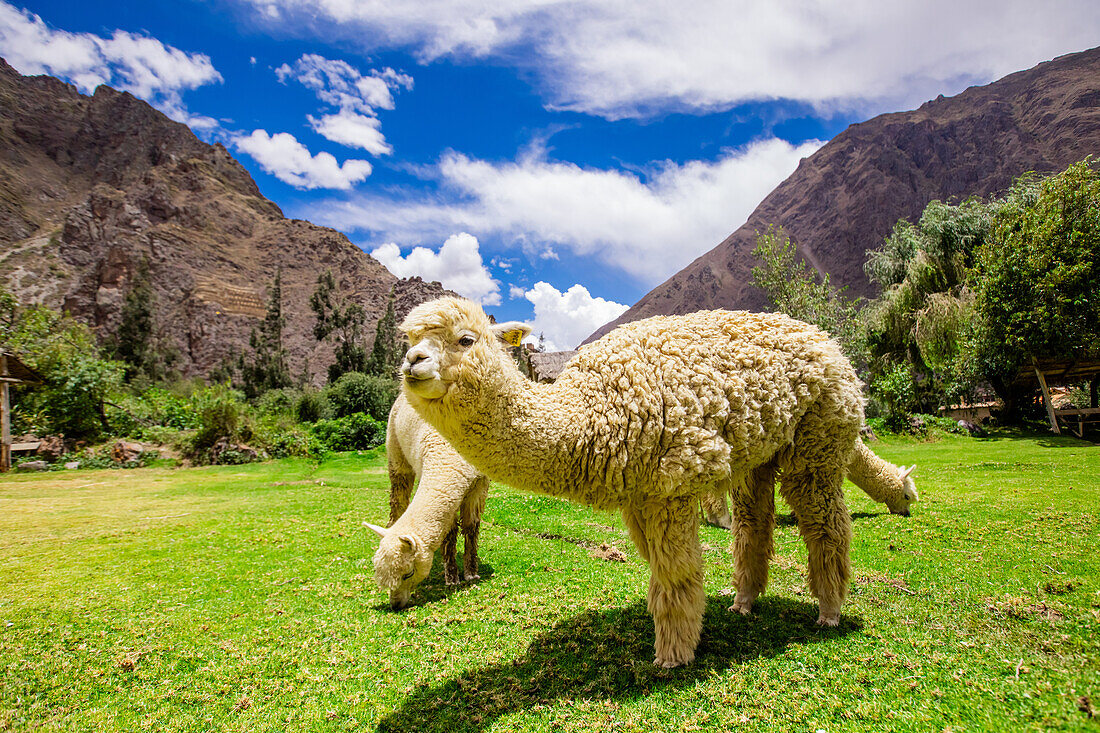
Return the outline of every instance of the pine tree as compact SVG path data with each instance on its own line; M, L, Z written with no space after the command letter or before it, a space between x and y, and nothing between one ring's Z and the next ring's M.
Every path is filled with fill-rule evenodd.
M374 344L366 368L366 373L386 377L393 378L400 363L403 355L403 351L397 329L394 302L395 298L393 289L391 288L386 310L382 317L377 322Z
M363 343L363 327L365 323L365 313L358 303L347 303L338 291L331 271L327 271L318 277L318 285L310 300L310 305L316 316L313 332L316 339L322 341L331 338L335 340L335 363L328 367L329 382L333 382L346 372L362 372L366 369L367 357Z
M126 364L126 378L131 381L139 376L151 380L163 379L169 368L178 356L174 349L165 344L158 334L156 326L156 304L148 259L144 257L137 264L121 310L121 319L115 335L108 345L108 350L117 359Z
M270 290L265 316L258 329L253 329L250 338L252 352L250 360L242 360L241 368L244 391L251 399L268 390L292 386L293 382L287 362L287 354L282 341L282 333L285 323L281 305L281 268L277 273Z

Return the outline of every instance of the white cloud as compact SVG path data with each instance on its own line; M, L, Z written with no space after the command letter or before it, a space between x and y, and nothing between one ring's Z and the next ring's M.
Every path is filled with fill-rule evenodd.
M15 68L24 74L49 74L70 81L83 92L90 93L100 84L107 84L140 97L174 119L201 128L211 128L217 124L212 118L191 115L182 103L181 92L208 84L222 82L222 78L207 55L185 52L149 37L117 30L108 38L88 33L74 33L50 28L36 15L0 1L0 54Z
M817 141L797 146L772 138L726 153L714 162L664 163L654 166L647 177L619 170L584 168L570 163L550 162L537 153L515 162L495 163L451 153L443 158L435 172L442 190L434 200L420 193L397 199L376 195L322 203L311 206L311 216L339 229L373 231L377 241L419 241L446 236L447 231L464 230L483 238L494 235L525 249L530 258L555 259L561 251L599 260L628 273L647 285L657 284L712 248L743 223L759 202L821 144Z
M360 148L376 156L392 154L392 148L386 141L380 130L380 121L375 117L361 114L348 110L342 110L338 113L325 115L320 118L307 116L314 131L331 141L349 147Z
M523 295L534 305L535 317L531 324L533 330L529 341L536 342L540 334L545 336L547 350L554 351L570 349L575 347L596 329L627 311L628 306L592 296L586 288L579 284L575 284L563 293L547 283L540 281Z
M413 87L413 78L388 67L363 75L356 68L344 61L328 59L316 54L304 54L292 65L284 64L275 69L276 77L284 83L289 79L295 79L314 92L320 101L338 108L338 112L326 114L318 118L308 117L314 130L331 141L350 147L357 147L376 155L387 155L393 152L381 132L377 109L394 109L393 90Z
M618 118L664 110L727 108L741 101L782 98L879 110L911 107L939 93L951 94L1064 53L1092 47L1100 36L1100 17L1093 0L999 0L896 2L877 0L780 0L753 3L703 0L685 4L639 0L424 0L414 3L352 2L348 0L249 0L266 22L323 37L338 37L366 49L409 48L426 63L444 57L462 59L492 57L532 73L550 106Z
M324 151L314 155L290 133L268 134L265 130L257 129L247 136L238 136L232 140L235 147L253 157L264 171L286 183L300 189L326 188L347 190L355 183L365 180L373 169L368 161L349 159L340 165L334 156Z
M448 237L438 252L422 247L416 247L405 257L401 256L399 246L391 242L374 249L370 254L397 276L403 278L418 276L428 281L440 281L444 287L485 305L501 305L500 285L493 279L484 264L479 249L479 243L476 237L464 232Z

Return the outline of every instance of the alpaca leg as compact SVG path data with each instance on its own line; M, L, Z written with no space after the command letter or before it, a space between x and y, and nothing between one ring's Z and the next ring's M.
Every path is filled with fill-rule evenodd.
M696 497L678 497L664 503L642 506L635 516L643 532L651 573L647 603L655 624L655 664L664 667L676 667L693 661L701 633L705 602L701 549L698 537L699 518Z
M391 459L389 466L390 492L390 514L387 526L392 526L397 519L403 514L409 505L415 476L412 472L410 467L402 466Z
M481 518L487 495L489 482L487 478L481 477L476 480L464 499L460 511L462 530L464 538L464 579L468 581L479 580L478 542Z
M839 623L841 605L847 593L850 576L849 549L851 537L851 518L845 504L842 483L843 475L841 470L821 471L785 474L781 476L781 493L792 508L797 518L801 534L808 550L808 581L811 591L819 603L818 625L835 626Z
M456 556L458 535L459 529L457 521L452 521L452 526L445 536L441 549L443 554L445 583L447 585L455 585L461 582L459 575Z
M704 513L704 518L707 524L725 529L732 529L733 524L727 499L727 485L723 481L717 490L703 494L700 500Z
M754 601L766 589L770 561L774 551L773 531L775 520L774 496L775 472L774 463L756 469L743 481L737 483L731 492L734 544L736 594L734 604L728 609L746 615L750 613Z

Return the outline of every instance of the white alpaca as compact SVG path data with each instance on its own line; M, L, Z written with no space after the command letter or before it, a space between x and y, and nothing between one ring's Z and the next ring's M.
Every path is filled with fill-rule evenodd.
M450 585L479 578L477 547L481 516L488 490L488 479L462 459L455 450L410 407L404 395L400 395L391 409L387 430L387 453L391 488L389 529L366 524L382 538L374 559L375 578L380 587L390 591L390 606L396 610L406 606L412 590L429 575L435 552L442 544L445 582ZM464 571L460 574L457 567L456 549L459 524L464 537ZM409 499L416 478L420 481L411 503Z
M880 458L864 445L862 441L857 441L856 450L847 470L847 477L870 497L877 502L886 504L891 513L906 516L910 516L910 505L919 500L914 481L911 475L917 466L899 467Z
M891 513L906 516L910 516L910 505L919 500L914 481L910 476L917 466L899 467L880 458L859 441L847 469L847 478L876 502L886 504ZM704 518L707 523L720 528L731 529L733 522L725 495L716 493L703 496L701 502Z
M655 623L657 664L670 667L692 662L700 636L705 600L698 529L700 497L711 491L733 495L737 595L732 608L746 614L765 585L772 544L775 476L779 476L781 492L796 514L809 554L809 586L819 602L818 624L836 626L848 585L851 523L841 485L863 421L861 384L840 349L819 329L781 315L718 311L647 319L622 326L579 352L551 385L531 383L495 345L497 335L513 332L517 324L493 325L478 305L457 298L444 298L415 307L401 326L411 345L402 368L409 403L473 465L490 477L518 488L565 497L600 509L620 508L632 539L652 570L647 604Z

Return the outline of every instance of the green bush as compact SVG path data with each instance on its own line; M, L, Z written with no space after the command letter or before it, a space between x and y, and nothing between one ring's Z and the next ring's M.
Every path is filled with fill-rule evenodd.
M917 405L917 398L912 374L908 363L901 363L891 367L873 380L870 387L873 396L879 402L886 427L893 432L904 432L907 428L908 418Z
M372 449L384 443L386 436L386 424L374 419L366 413L360 412L330 420L319 420L311 428L312 435L328 450L339 451Z
M221 438L247 441L252 438L252 428L248 408L241 394L224 385L215 385L195 393L192 397L193 406L198 416L198 429L187 452L190 457L202 461L209 450Z
M265 415L293 415L300 398L298 390L291 388L278 388L266 391L258 397L255 404L258 411Z
M304 423L313 423L319 420L332 418L334 413L332 405L323 392L307 391L302 393L295 407L295 411L298 421Z
M359 413L366 413L376 420L387 421L389 411L395 401L399 387L395 380L384 377L364 374L359 372L348 372L337 379L325 392L337 418Z

